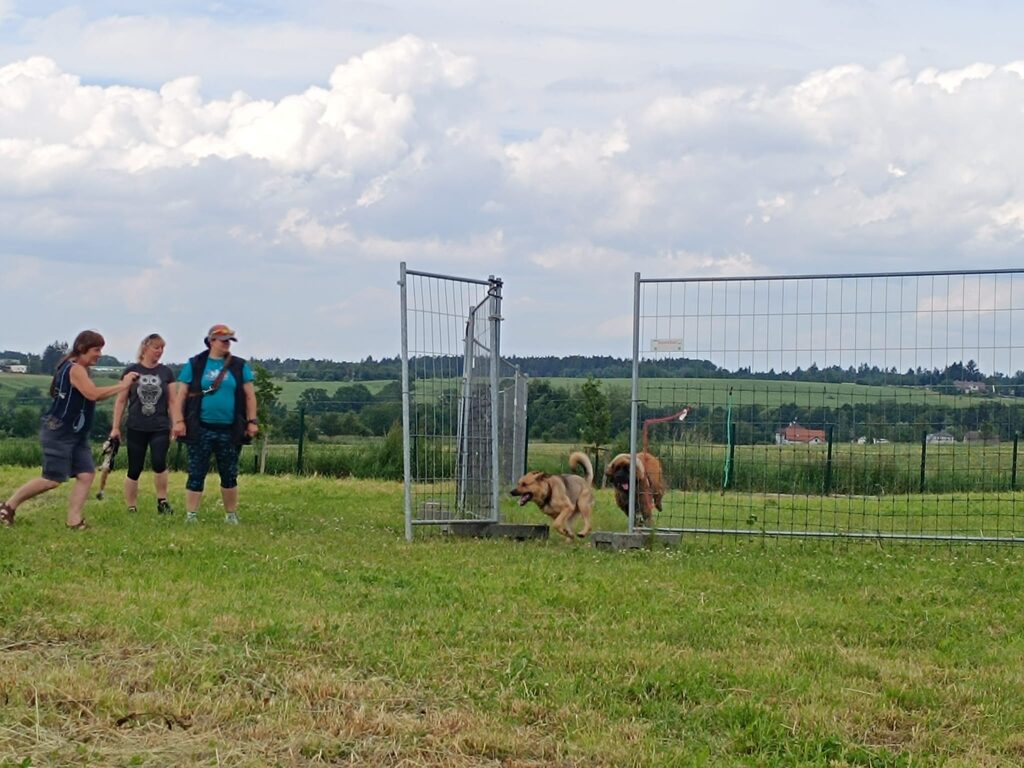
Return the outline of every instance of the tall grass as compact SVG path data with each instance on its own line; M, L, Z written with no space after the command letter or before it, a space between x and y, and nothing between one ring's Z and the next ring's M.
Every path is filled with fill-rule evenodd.
M224 526L211 494L196 526L151 514L128 515L112 498L86 505L92 530L70 534L62 528L66 491L56 491L23 506L16 527L0 531L0 766L263 766L381 765L459 768L549 766L765 766L913 768L1019 765L1024 749L1024 693L1019 673L1024 644L1024 570L1018 550L802 545L686 540L681 549L617 554L560 542L522 543L423 535L410 546L403 541L401 484L375 481L248 477L242 482L242 526ZM598 491L598 528L623 522L607 491ZM0 489L13 488L36 473L0 467ZM182 503L183 477L172 475L172 501ZM140 509L152 509L152 492L144 483Z
M924 484L921 480L921 446L904 444L854 445L834 444L830 466L826 446L771 445L735 446L731 490L764 493L860 495L935 493L995 492L1024 487L1024 457L1020 457L1014 473L1013 444L973 446L963 444L926 446ZM403 475L401 431L393 428L384 439L359 438L342 443L305 442L300 474L399 480ZM722 489L727 446L704 443L673 443L660 445L655 451L662 461L669 486L678 490L713 491ZM413 466L430 466L433 477L452 476L456 457L444 443L420 440L413 443ZM581 447L565 443L530 443L527 468L555 473L566 472L569 453ZM31 467L40 465L42 456L38 440L31 438L6 438L0 441L0 465ZM299 473L298 447L294 444L271 444L265 470L270 475ZM258 445L244 447L240 457L240 472L247 474L258 472ZM173 469L184 470L188 462L185 446L171 445L170 463ZM605 462L616 449L603 451L594 472L600 477ZM126 452L122 449L115 463L115 472L126 468Z

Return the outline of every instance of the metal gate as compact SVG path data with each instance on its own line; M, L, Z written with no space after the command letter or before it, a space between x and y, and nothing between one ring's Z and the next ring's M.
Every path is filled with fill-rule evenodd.
M666 488L650 527L666 531L749 536L1024 542L1024 503L1018 465L1019 440L1024 418L1024 270L682 279L635 279L631 432L630 449L634 456L647 445L662 466ZM636 496L631 494L629 530L639 527ZM649 482L640 477L641 493L651 493ZM637 468L634 462L630 487L637 488Z
M500 522L500 494L521 472L525 460L526 380L517 370L503 377L500 347L502 280L493 276L483 280L409 270L403 261L400 276L401 300L403 429L406 538L412 540L414 525L448 526L460 522Z

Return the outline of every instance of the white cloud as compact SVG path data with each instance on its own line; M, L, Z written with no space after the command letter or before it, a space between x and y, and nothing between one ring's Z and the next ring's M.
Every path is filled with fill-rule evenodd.
M320 85L305 85L270 99L236 92L208 99L200 76L180 70L156 88L92 83L48 57L34 56L0 64L0 255L22 288L42 290L49 262L88 261L98 277L76 272L94 291L90 298L61 295L84 313L103 313L113 285L119 310L141 319L153 312L153 294L174 290L168 316L193 322L193 304L221 307L212 290L192 300L195 282L242 281L252 293L276 291L285 318L357 312L369 295L375 311L394 282L399 259L417 268L473 275L502 274L510 298L552 278L579 286L580 304L545 317L552 300L545 291L518 322L541 331L572 324L574 344L593 328L628 311L630 278L637 269L648 277L805 272L812 262L816 271L881 270L1009 264L1024 233L1024 159L1015 146L1024 126L1024 62L915 71L901 58L873 67L851 64L811 71L784 84L683 89L660 79L639 109L617 109L627 89L607 93L608 109L586 125L552 119L525 131L482 61L418 37L404 36L344 59ZM280 318L263 320L240 301L222 309L236 311L263 343L289 343ZM394 351L386 323L347 339L362 354ZM103 27L116 37L140 20ZM65 16L68 29L84 22ZM13 311L30 311L28 298Z
M167 83L158 91L120 86L102 87L85 85L75 76L61 71L54 61L39 56L0 67L0 157L20 181L56 172L91 167L132 173L195 164L206 158L232 159L242 157L265 161L280 172L349 175L391 166L408 153L416 138L435 129L416 109L417 98L430 99L437 91L462 89L473 81L473 63L414 37L404 37L335 68L328 89L316 86L276 101L254 100L239 92L226 100L202 101L198 77L183 77Z

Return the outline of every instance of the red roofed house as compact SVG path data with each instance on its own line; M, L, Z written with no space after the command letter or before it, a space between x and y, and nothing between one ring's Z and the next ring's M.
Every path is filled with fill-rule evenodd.
M775 441L777 445L790 444L821 444L826 442L827 438L825 431L805 428L794 422L787 427L777 430L775 434Z

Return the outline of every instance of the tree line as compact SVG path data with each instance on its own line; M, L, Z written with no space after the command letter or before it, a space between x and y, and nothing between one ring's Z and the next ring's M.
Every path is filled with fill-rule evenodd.
M1024 397L1024 369L1013 373L982 371L974 360L954 362L944 367L914 367L901 372L894 367L885 368L873 365L819 367L815 364L784 371L758 371L745 366L732 370L718 366L710 361L680 357L676 358L642 361L640 373L643 378L704 378L794 381L825 383L853 383L874 386L935 386L960 381L987 383L1000 393ZM273 378L303 381L346 382L400 380L402 366L400 356L376 358L369 356L359 361L335 361L326 359L254 358L250 362L263 366ZM633 360L604 355L570 355L566 356L509 356L504 359L523 373L536 378L591 378L600 379L631 378ZM8 350L0 352L0 359L14 360L27 365L29 373L52 373L56 363L67 350L67 342L54 341L39 355ZM460 356L420 356L409 362L413 378L430 378L434 371L445 371L448 376L461 376L464 359ZM97 365L114 367L124 365L114 357L103 356ZM173 370L181 366L170 364Z

